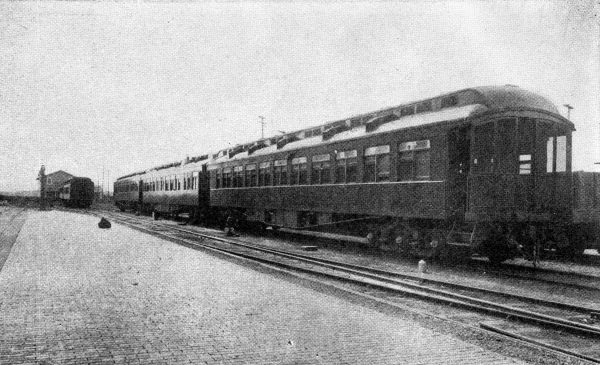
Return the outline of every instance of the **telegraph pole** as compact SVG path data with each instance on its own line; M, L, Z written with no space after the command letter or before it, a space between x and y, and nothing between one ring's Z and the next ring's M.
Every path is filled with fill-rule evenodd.
M38 179L40 182L40 209L43 210L46 208L46 180L47 178L45 172L45 167L46 166L42 165L38 174Z
M105 180L105 176L104 165L102 168L102 178L101 195L101 201L104 197L104 188Z
M259 116L260 121L261 125L261 139L264 139L264 132L265 120L264 122L265 117L263 116Z

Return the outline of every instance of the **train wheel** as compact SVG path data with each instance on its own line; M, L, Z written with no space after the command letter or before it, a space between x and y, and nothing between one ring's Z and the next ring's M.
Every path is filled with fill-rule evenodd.
M446 234L446 231L437 229L432 231L430 238L430 245L433 251L433 256L437 258L442 256L442 258L447 256Z
M370 247L378 247L378 241L380 236L380 232L378 231L369 231L369 232L366 236L367 246Z

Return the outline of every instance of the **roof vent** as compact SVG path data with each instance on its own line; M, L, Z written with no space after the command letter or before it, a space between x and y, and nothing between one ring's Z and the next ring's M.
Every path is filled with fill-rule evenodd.
M375 130L380 126L383 124L399 119L399 118L396 114L392 113L387 115L376 117L367 122L365 126L366 130L366 132L371 132Z
M345 122L340 122L342 123L337 123L333 125L329 126L329 128L324 131L322 135L322 139L325 141L330 139L335 135L341 132L351 129L351 126L349 125Z

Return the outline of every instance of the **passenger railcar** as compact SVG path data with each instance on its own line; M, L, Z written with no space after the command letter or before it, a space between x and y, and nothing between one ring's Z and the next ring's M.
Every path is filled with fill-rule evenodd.
M213 207L239 210L249 219L270 225L297 228L323 227L341 221L376 221L380 223L366 225L371 243L390 249L436 254L450 245L473 248L497 262L514 256L518 247L534 257L543 249L580 251L585 244L571 240L578 217L573 215L573 186L571 170L571 135L574 125L559 114L555 106L545 98L514 86L472 88L339 121L223 151L208 166L211 176L210 202Z
M59 190L59 198L65 206L72 207L86 208L90 207L94 199L94 184L92 180L86 177L74 177L66 182Z
M178 215L184 213L189 214L192 219L200 219L200 215L205 215L205 210L208 206L208 199L209 191L206 170L206 161L209 155L204 155L149 170L140 176L141 197L141 211L147 213L151 213L156 218L160 215Z
M160 216L175 216L186 212L194 219L200 219L207 216L206 211L209 207L208 198L209 194L208 177L206 170L208 155L204 155L164 165L144 171L124 176L118 179L114 184L115 194L115 203L121 210L134 209L147 214L152 214L156 219Z
M344 119L323 125L222 150L217 153L121 178L117 182L131 187L116 205L133 204L146 211L202 211L203 216L223 217L233 214L264 226L304 229L344 229L366 236L371 244L386 249L429 255L443 254L448 248L466 248L488 256L493 261L501 261L514 256L520 251L533 258L541 252L580 253L584 248L597 247L600 197L597 173L572 174L571 169L571 134L575 126L559 114L555 106L545 98L514 86L472 88Z
M116 180L113 187L113 197L115 204L121 211L130 210L138 210L141 199L140 185L141 175L145 172L138 172L130 174L121 177Z

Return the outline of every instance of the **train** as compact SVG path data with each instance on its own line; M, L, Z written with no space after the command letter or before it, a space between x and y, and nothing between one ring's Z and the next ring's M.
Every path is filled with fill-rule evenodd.
M94 183L90 178L84 177L73 177L65 182L59 190L59 199L63 205L69 207L88 208L92 205L94 198Z
M476 253L496 263L519 256L534 260L544 255L576 256L586 249L600 247L600 173L572 171L572 135L575 125L559 113L555 105L545 97L513 85L468 88L343 119L281 135L265 138L218 151L122 176L114 184L115 203L121 210L132 209L155 216L185 213L202 221L222 221L228 216L263 227L342 232L363 237L367 245L384 250L425 257L444 256L454 251Z

